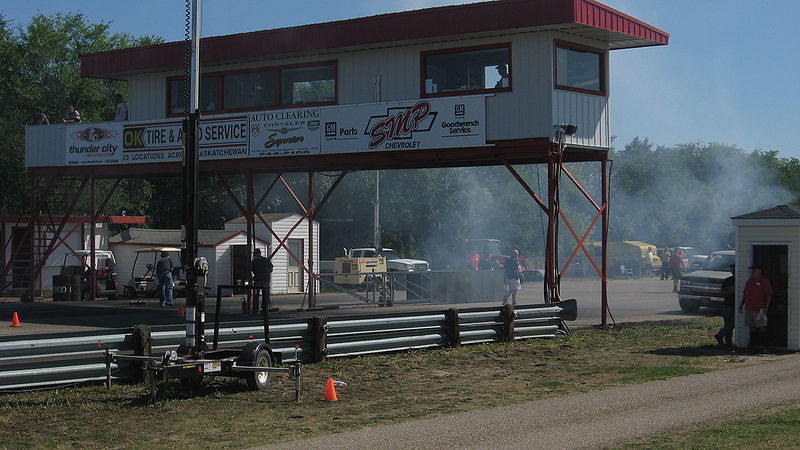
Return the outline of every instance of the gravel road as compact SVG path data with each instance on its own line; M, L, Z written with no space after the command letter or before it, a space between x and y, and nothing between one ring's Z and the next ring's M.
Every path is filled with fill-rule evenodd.
M674 430L685 430L704 422L731 417L781 404L800 401L800 356L794 355L777 361L720 371L536 401L513 406L444 416L314 438L307 440L290 442L267 448L346 448L350 449L475 448L600 448Z

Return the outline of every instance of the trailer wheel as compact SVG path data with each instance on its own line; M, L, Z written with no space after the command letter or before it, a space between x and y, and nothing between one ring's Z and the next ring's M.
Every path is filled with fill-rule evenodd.
M249 389L255 391L266 389L269 383L270 374L267 372L253 372L247 374L246 379ZM268 351L262 348L258 350L252 363L253 366L258 367L271 367L272 365L271 357Z

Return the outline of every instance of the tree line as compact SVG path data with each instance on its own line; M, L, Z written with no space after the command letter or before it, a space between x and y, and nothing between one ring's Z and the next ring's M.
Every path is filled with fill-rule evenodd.
M731 216L783 203L796 203L800 194L800 159L781 157L777 151L746 151L733 145L714 143L690 143L664 147L645 139L636 139L612 150L610 239L615 240L638 240L661 246L687 245L710 250L732 244ZM75 104L85 121L106 120L113 115L115 93L127 98L127 85L121 81L80 78L80 54L162 42L157 36L134 36L110 32L108 23L91 23L79 12L51 16L35 15L27 26L14 26L0 15L0 97L5 101L0 111L0 173L5 187L0 195L1 214L29 213L31 181L24 163L24 127L36 106L42 108L53 123L59 121L68 104ZM383 244L409 256L431 259L440 268L464 252L465 238L496 238L532 257L542 254L547 218L504 167L468 168L382 171L381 176L381 223ZM347 175L319 216L322 259L333 259L346 247L372 245L375 172L354 172ZM154 228L178 228L182 222L181 181L175 178L125 179L112 197L103 214L150 215ZM223 188L212 177L201 177L201 228L221 229L225 221L241 215ZM563 178L561 207L580 234L592 221L596 211L577 188ZM574 163L567 166L596 200L600 198L600 163ZM300 212L293 198L279 185L261 208L263 212ZM530 165L515 167L530 186L546 199L546 167ZM560 230L561 253L566 256L575 245L572 236L564 225ZM318 200L338 174L317 174ZM305 193L306 174L287 174L286 183ZM244 177L231 177L230 182L239 198L244 198ZM262 190L271 183L275 175L263 174L256 177L256 190ZM111 180L100 180L99 196L111 188ZM77 212L88 210L88 197L80 202ZM599 225L588 240L599 241Z

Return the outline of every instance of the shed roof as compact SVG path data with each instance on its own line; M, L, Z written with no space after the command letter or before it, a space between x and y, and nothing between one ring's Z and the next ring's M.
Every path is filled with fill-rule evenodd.
M181 234L180 230L149 229L137 228L131 228L109 238L109 244L141 245L156 246L179 246L181 239ZM205 247L212 247L217 246L238 235L247 234L243 231L221 230L198 230L199 245ZM260 239L256 238L261 244L270 245Z
M800 207L788 205L780 205L775 207L749 213L733 217L734 220L739 219L800 219Z
M613 49L666 45L670 34L594 0L502 0L423 9L344 20L207 38L202 39L200 55L203 66L302 55L329 54L336 52L457 39L461 37L495 36L523 31L557 30L605 42ZM183 60L185 43L181 41L154 45L86 54L81 56L81 75L89 77L112 78L134 73L178 69Z
M299 213L261 213L260 215L265 221L269 222L273 222L281 220L295 215L299 216ZM248 220L242 216L226 221L226 223L246 223ZM257 217L256 219L256 223L260 223Z

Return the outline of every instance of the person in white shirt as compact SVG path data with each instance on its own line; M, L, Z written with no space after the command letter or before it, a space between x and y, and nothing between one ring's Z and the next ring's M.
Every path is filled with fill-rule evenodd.
M123 100L122 96L118 93L115 97L115 102L116 106L115 113L115 121L128 121L128 106Z

